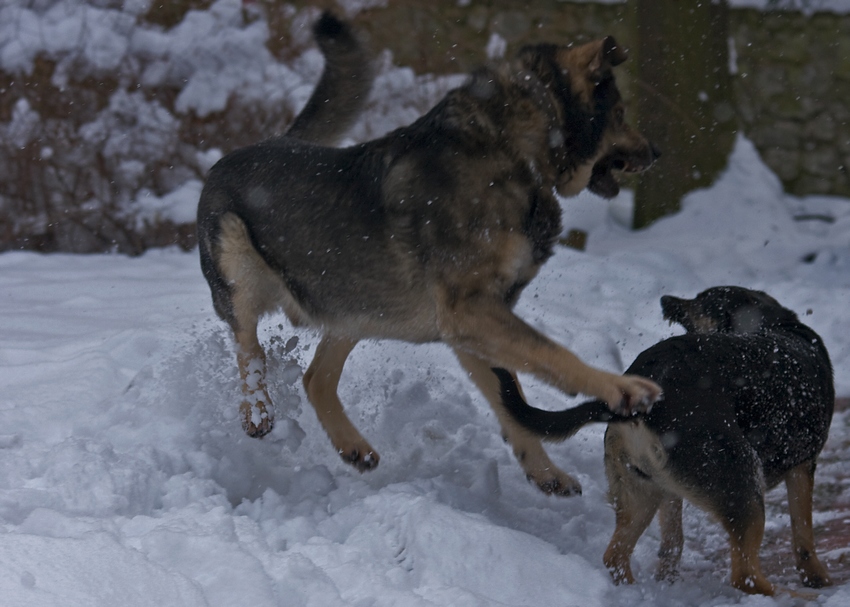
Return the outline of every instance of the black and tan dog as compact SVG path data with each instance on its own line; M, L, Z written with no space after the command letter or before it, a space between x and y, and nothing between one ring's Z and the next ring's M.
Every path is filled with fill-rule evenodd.
M546 412L526 405L510 373L498 369L505 403L519 424L546 440L563 440L591 421L610 421L605 438L605 463L610 498L616 513L616 528L603 559L616 581L633 582L629 558L638 540L658 510L662 538L657 578L675 577L683 546L681 513L683 497L715 516L729 534L731 545L732 584L746 593L773 594L773 587L760 570L759 550L764 530L764 491L784 480L787 488L795 563L806 586L821 587L830 584L829 575L815 553L812 525L812 494L816 460L826 440L834 406L833 373L827 350L817 334L767 294L738 287L717 287L706 290L691 301L668 296L661 298L664 317L685 327L687 334L666 339L641 353L627 371L652 378L664 388L664 398L647 413L628 417L613 415L605 404L595 400L561 412Z
M562 225L556 192L572 196L587 187L609 197L618 191L611 170L634 172L648 168L658 155L651 143L624 122L624 107L611 70L627 56L611 37L574 47L543 44L524 48L515 60L480 69L415 123L370 142L343 149L329 148L359 113L372 81L368 54L348 26L325 13L313 30L327 62L319 85L288 134L227 154L211 170L199 201L198 226L202 270L211 288L215 311L233 328L245 398L241 408L244 428L251 436L262 436L272 428L272 405L266 386L266 359L256 333L260 316L282 309L294 325L313 326L324 334L303 380L307 395L339 455L361 471L376 467L380 457L346 417L336 391L344 363L357 341L370 338L447 343L494 408L503 430L527 474L544 490L567 495L581 490L576 480L554 467L537 439L520 430L502 408L492 365L531 373L569 393L581 392L602 399L618 411L654 401L660 388L645 378L612 374L585 365L575 355L529 326L511 312L520 293L551 254Z

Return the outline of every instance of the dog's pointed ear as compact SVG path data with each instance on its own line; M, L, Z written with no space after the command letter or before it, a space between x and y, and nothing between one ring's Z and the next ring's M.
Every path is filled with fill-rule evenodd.
M558 51L558 47L552 44L542 43L541 44L527 45L521 48L517 55L517 59L521 62L522 66L545 80L549 80L549 72L560 70L557 63L556 55Z
M613 36L608 36L599 42L596 51L593 55L589 67L589 72L592 80L598 83L605 79L611 68L621 64L629 57L625 49L617 43Z
M607 36L603 41L603 53L609 64L613 67L620 65L628 58L628 54L624 47L618 44L613 36Z

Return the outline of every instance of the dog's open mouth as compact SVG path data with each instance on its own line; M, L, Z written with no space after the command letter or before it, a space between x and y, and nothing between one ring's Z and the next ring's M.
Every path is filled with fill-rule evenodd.
M613 174L614 170L622 171L626 166L626 162L620 159L612 160L607 157L601 160L594 165L588 185L588 189L592 192L604 198L613 198L620 192L620 186Z
M590 191L604 198L612 198L618 194L620 190L619 184L614 176L613 171L625 173L639 173L649 168L660 155L655 146L651 145L649 149L642 153L627 153L617 149L601 159L594 165L588 185Z

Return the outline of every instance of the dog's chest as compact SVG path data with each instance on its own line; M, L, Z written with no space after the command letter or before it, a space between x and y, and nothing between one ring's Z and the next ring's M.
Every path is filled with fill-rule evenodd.
M561 210L556 198L550 192L536 191L525 222L523 230L532 244L532 253L535 263L541 264L552 255L555 242L562 229Z
M512 285L530 279L542 263L552 255L554 244L561 229L561 209L553 193L534 183L531 176L518 169L517 165L492 156L487 163L477 159L457 166L442 158L429 162L408 160L395 166L384 190L384 206L388 223L388 231L394 239L403 241L409 251L416 252L425 266L440 273L457 272L469 278L480 275L492 280L497 273L499 283ZM442 179L422 180L424 174L442 175Z
M468 221L455 226L454 238L445 238L445 231L435 237L442 239L437 246L446 245L445 254L438 265L440 269L465 284L468 289L491 293L512 304L523 288L537 273L540 267L552 254L555 241L560 231L560 209L553 197L534 196L532 202L524 208L506 208L497 204L481 206L486 210L479 215L467 217Z

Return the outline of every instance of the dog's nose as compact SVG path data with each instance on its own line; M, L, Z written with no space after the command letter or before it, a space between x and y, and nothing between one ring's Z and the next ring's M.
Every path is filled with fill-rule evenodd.
M676 315L679 315L685 302L683 299L669 295L663 295L660 300L662 311L664 318L668 320L675 320Z
M657 160L661 155L661 151L660 150L654 143L650 142L649 143L653 161Z

